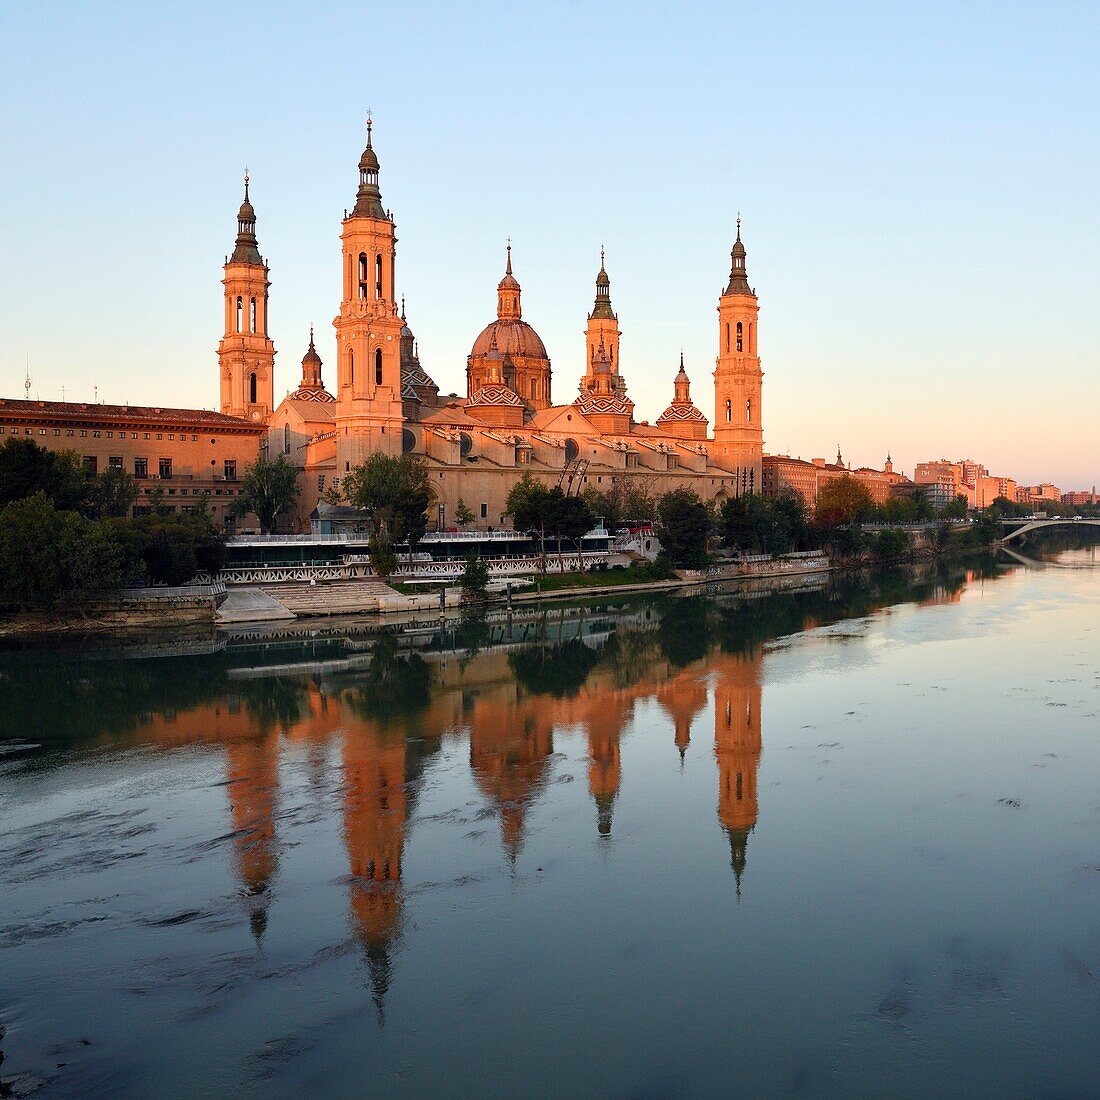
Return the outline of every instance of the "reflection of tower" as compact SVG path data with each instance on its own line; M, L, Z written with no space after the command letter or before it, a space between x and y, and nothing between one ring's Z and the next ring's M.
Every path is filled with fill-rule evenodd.
M400 878L405 831L409 808L406 792L407 745L403 737L398 737L390 744L385 744L376 736L361 727L349 730L344 745L345 813L345 836L353 881L351 899L353 931L365 948L373 997L381 1024L383 1017L383 1002L391 980L390 947L400 931L403 897Z
M267 920L268 891L276 869L274 816L278 786L278 735L270 735L260 740L230 741L226 749L228 783L237 872L246 893L252 901L250 926L258 942L265 931Z
M524 822L527 807L539 793L545 781L549 758L553 750L552 719L542 720L533 713L524 714L520 728L517 714L513 711L505 716L493 715L491 721L472 722L470 737L471 766L480 789L498 805L501 818L502 839L510 862L514 865L523 844Z
M611 833L613 805L621 784L620 743L621 732L630 713L629 703L625 708L617 694L609 693L597 702L588 721L589 775L589 787L597 808L597 827L600 835L605 836Z
M731 843L731 863L736 879L738 896L746 861L747 840L756 823L758 814L757 789L757 772L761 751L761 712L760 657L731 660L720 671L715 693L715 751L719 774L718 817Z
M657 697L661 706L672 719L675 733L674 740L682 762L690 741L691 724L694 718L705 706L707 699L707 687L705 681L695 676L683 675L674 680L666 682L658 692Z

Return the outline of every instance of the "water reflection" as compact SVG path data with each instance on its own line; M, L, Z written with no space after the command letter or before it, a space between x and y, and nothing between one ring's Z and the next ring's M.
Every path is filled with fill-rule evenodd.
M385 635L291 624L263 638L231 637L221 653L139 661L97 659L83 652L58 660L30 650L6 655L0 673L8 698L0 732L33 728L43 748L23 761L27 774L58 773L85 759L123 759L128 748L150 749L159 760L193 746L219 767L218 807L195 827L226 842L216 856L233 874L238 925L250 929L249 957L272 951L279 915L293 912L308 851L293 857L295 845L322 844L300 830L301 775L306 777L309 809L338 845L339 875L328 882L361 977L357 989L373 1005L373 1019L389 1033L402 987L414 985L415 956L434 885L417 874L413 839L444 817L454 829L454 880L489 861L512 888L530 874L566 828L611 860L640 843L631 832L640 812L630 798L651 778L705 782L705 809L692 820L691 873L714 879L750 911L777 862L768 841L783 819L770 783L760 804L762 760L773 766L775 714L764 727L766 670L783 637L900 603L951 608L971 586L999 573L990 560L832 580L772 593L765 588L484 616ZM438 815L421 807L442 789L451 800ZM492 823L481 846L479 820Z

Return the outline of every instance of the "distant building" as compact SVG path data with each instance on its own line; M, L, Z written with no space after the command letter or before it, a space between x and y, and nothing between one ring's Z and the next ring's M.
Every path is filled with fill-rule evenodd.
M257 456L266 425L213 411L71 402L0 399L0 443L9 438L29 438L50 451L74 451L93 475L113 468L124 472L136 479L138 495L132 510L135 515L148 513L158 494L169 513L189 512L205 494L216 521L223 524L240 490L238 479Z
M844 464L841 452L838 446L837 460L831 463L820 457L809 461L784 455L765 455L763 460L762 483L764 495L773 496L783 491L793 491L801 495L810 509L816 507L821 486L834 479L846 476L852 477L867 487L874 503L881 504L892 496L892 486L906 480L903 475L894 471L892 460L888 454L883 470L865 467L853 469Z
M1100 504L1100 498L1097 494L1095 485L1091 492L1083 491L1075 491L1064 493L1061 498L1063 504L1074 506Z
M1042 483L1034 486L1021 487L1026 495L1025 502L1034 503L1061 503L1062 499L1061 489L1050 483Z

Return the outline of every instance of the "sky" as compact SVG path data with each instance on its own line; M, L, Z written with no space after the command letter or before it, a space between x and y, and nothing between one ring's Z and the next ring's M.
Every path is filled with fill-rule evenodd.
M221 266L232 248L247 165L260 247L271 266L270 330L276 346L276 400L297 384L311 323L331 382L340 287L340 220L354 200L367 111L372 110L383 199L398 225L397 279L425 367L444 392L464 392L466 355L479 331L492 320L509 236L525 314L549 348L556 402L575 398L602 243L622 333L621 364L639 419L654 420L670 400L681 348L697 403L712 420L718 296L728 279L736 212L741 211L749 277L759 296L765 450L789 454L880 466L889 450L898 469L941 456L976 458L997 474L1078 489L1100 481L1100 356L1097 351L1100 125L1100 4L781 4L511 3L493 4L0 4L0 395L21 398L28 355L33 397L214 408L219 396L215 349L223 326Z

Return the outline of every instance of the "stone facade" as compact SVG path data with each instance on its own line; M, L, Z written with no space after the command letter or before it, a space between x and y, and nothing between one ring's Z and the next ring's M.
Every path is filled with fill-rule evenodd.
M738 224L729 282L719 299L718 353L714 375L716 401L723 412L711 437L705 416L692 402L683 360L673 382L674 400L654 424L636 420L620 355L620 322L611 305L610 282L602 256L594 304L587 321L578 396L568 404L554 403L550 358L539 335L522 317L522 291L508 250L505 273L497 288L497 316L475 337L466 363L467 395L443 397L417 357L414 337L397 302L393 276L396 235L392 215L381 206L378 160L368 126L368 142L360 162L360 187L355 207L345 219L343 233L344 297L336 321L338 352L335 392L315 388L305 400L301 388L278 404L269 422L268 447L284 454L301 470L302 493L296 524L304 530L321 493L338 486L354 466L374 451L420 455L437 496L435 522L441 528L452 526L459 500L473 511L477 526L506 524L505 503L511 487L524 473L577 490L609 488L615 478L645 478L655 494L686 486L707 500L760 490L762 483L762 374L757 347L759 306L745 272L746 255ZM320 382L320 363L309 364L310 375Z
M0 443L12 437L27 438L52 451L74 451L91 471L100 473L110 468L119 468L134 477L139 491L133 510L139 514L150 507L150 497L160 488L165 506L174 513L188 510L206 493L216 521L224 522L238 492L238 479L256 458L265 426L212 411L9 399L0 401Z

